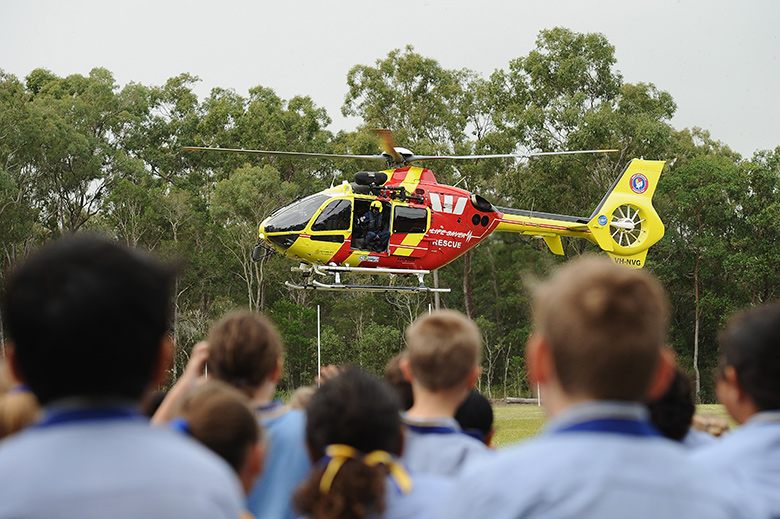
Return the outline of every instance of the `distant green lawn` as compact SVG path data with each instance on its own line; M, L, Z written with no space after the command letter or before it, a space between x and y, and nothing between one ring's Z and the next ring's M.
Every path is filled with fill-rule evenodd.
M526 404L509 404L507 405L494 405L494 425L497 429L492 442L492 446L499 448L507 447L534 435L543 427L546 417L542 407ZM697 413L720 416L729 419L728 415L722 405L710 404L697 406ZM734 428L734 422L730 421Z

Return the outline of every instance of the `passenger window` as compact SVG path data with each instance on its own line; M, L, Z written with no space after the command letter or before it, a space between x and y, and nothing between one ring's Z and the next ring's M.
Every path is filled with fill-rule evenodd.
M428 214L426 209L420 208L401 206L396 206L393 224L393 233L424 233L427 228L427 218Z
M331 202L325 207L312 226L312 231L349 230L351 221L351 201L342 199Z

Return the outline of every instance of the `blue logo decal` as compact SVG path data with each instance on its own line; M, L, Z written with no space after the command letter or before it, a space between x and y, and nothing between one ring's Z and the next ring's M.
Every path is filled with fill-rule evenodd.
M606 216L602 215L601 214L598 218L598 221L599 225L604 226L606 225L608 220Z

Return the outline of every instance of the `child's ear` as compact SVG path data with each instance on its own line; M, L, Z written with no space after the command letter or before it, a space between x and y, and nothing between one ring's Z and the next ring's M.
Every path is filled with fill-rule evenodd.
M275 367L270 376L272 382L277 383L281 378L283 370L283 361L279 358Z
M174 346L172 338L167 333L160 341L152 372L152 378L150 381L151 387L156 387L164 383L165 383L171 364L173 358Z
M25 383L24 377L21 371L15 352L15 347L12 341L7 341L5 345L5 357L10 375L14 382L19 383Z
M467 383L467 387L470 389L474 388L482 372L481 366L475 366L470 373L466 381Z
M544 384L548 382L552 374L552 361L548 344L541 334L534 333L529 336L526 346L526 364L529 378L533 385L537 383Z
M738 374L736 370L733 366L726 366L723 370L722 376L719 377L716 383L716 391L719 401L724 406L731 417L739 424L743 423L754 414L760 411L750 395L740 383Z
M253 487L255 482L262 471L265 455L265 451L262 442L258 442L251 446L246 460L239 473L239 478L247 495Z
M399 363L399 367L402 373L404 378L407 382L412 383L413 379L413 376L410 363L408 358L405 356L400 359Z
M665 346L659 354L659 358L657 366L646 395L647 401L654 402L662 397L669 387L675 375L676 367L676 360L674 352Z

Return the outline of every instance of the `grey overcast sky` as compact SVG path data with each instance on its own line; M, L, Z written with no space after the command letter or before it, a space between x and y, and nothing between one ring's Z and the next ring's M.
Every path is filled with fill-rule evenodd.
M203 99L214 86L231 89L244 96L256 84L271 88L284 99L307 94L333 118L332 131L353 129L357 121L344 119L339 111L346 93L346 73L356 64L372 65L392 50L412 44L417 52L451 69L470 68L485 77L533 49L539 30L561 26L580 32L602 32L616 48L617 66L627 83L649 82L670 93L679 107L672 123L678 129L700 126L747 158L756 151L780 146L780 0L647 0L640 2L629 0L415 0L375 2L360 0L282 0L278 1L214 0L0 0L0 68L22 79L35 68L44 67L59 75L86 74L95 66L110 69L119 85L135 82L156 86L185 71L202 78L196 93Z

